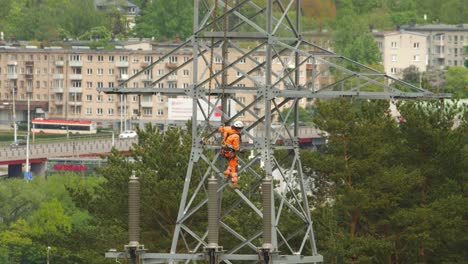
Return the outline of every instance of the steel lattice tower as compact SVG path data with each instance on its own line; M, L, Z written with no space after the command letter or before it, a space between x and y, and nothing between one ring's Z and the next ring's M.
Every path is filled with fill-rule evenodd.
M303 173L298 142L298 106L301 99L352 97L368 99L384 99L443 98L447 95L437 95L393 78L359 63L322 48L302 38L300 22L301 0L266 0L264 6L251 0L194 0L194 33L192 37L115 88L102 89L105 93L126 94L158 94L172 96L190 96L193 100L192 147L170 253L152 253L140 252L140 258L144 263L187 262L206 259L211 263L259 262L264 263L313 263L322 261L322 256L317 253L309 204L307 199L311 178ZM220 142L216 126L211 120L215 113L222 114L222 122L228 124L249 114L256 119L243 129L244 142L242 148L251 155L239 155L241 190L232 190L223 176L225 161L219 154ZM125 88L128 82L182 50L191 48L193 56L188 60L173 66L170 71L146 88ZM189 87L159 88L158 84L170 80L171 74L185 67L190 67L192 71L192 82ZM320 80L322 75L333 73L333 81L322 84ZM231 113L227 102L234 102L241 108L237 112ZM279 160L274 154L279 151L290 154L287 159ZM292 115L296 125L292 128L285 122ZM276 119L282 127L272 129L272 119ZM107 257L123 256L124 253L106 253ZM306 70L312 75L308 80L302 76ZM203 218L207 225L201 228L198 222ZM253 99L249 102L240 99L240 95ZM288 111L280 113L280 109L287 106ZM282 188L275 182L279 178L282 183Z

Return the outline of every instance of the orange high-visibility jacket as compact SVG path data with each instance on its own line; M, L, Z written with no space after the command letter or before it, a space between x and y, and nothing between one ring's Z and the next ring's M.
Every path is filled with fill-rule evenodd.
M236 130L229 126L222 126L217 130L221 133L223 133L223 138L222 147L228 147L233 149L238 152L240 145L240 131Z

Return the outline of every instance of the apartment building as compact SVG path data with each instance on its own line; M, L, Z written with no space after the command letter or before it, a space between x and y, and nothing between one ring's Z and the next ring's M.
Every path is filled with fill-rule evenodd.
M16 120L26 120L27 112L27 96L30 95L31 101L30 107L32 116L49 118L96 121L100 126L118 128L124 124L130 126L141 126L145 123L165 124L172 123L168 118L168 96L159 94L151 95L111 95L97 92L97 88L117 87L123 81L140 72L147 66L156 61L173 49L174 44L154 43L151 50L133 50L121 48L112 50L92 49L80 46L70 48L48 47L41 49L34 47L0 47L0 122L7 123L12 121L14 107L16 112ZM192 84L192 75L193 67L190 62L176 71L172 70L192 59L192 48L183 48L127 83L127 89L147 87L188 89ZM299 72L300 85L317 89L330 82L331 77L327 71L322 71L318 63L313 68L311 62L301 65ZM248 58L240 59L228 73L228 84L233 82L260 62L265 61L265 53L259 50ZM260 70L232 85L239 87L252 87L256 84L264 83L265 73ZM274 61L274 82L280 80L287 68L282 65L289 65L293 60L292 55L287 55ZM206 60L200 59L198 63L199 79L204 80L210 75ZM221 50L215 50L212 69L216 73L222 69ZM256 95L237 93L237 100L247 105L254 100ZM241 55L238 50L229 49L229 61L237 60ZM279 81L278 87L288 89L288 79ZM241 119L247 122L254 121L253 115L247 114ZM262 114L262 106L257 106L258 114ZM312 79L313 72L321 74ZM212 81L211 87L216 87L217 83ZM304 98L301 102L304 106L307 102ZM204 88L209 88L207 83ZM237 109L242 108L238 104Z
M401 31L381 32L372 32L382 55L382 61L385 71L388 75L398 79L402 79L402 70L410 66L414 66L421 72L425 72L429 59L428 50L427 35L422 33L399 30Z
M464 66L464 59L466 55L463 47L468 46L468 24L449 25L441 24L432 24L430 25L417 25L403 26L402 29L408 31L426 34L427 38L428 68L436 70L442 70L449 66Z

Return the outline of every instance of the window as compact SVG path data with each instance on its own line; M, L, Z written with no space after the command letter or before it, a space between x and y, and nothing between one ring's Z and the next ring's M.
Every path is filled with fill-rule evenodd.
M114 82L108 82L108 88L113 88L114 86Z
M184 56L183 61L186 62L190 60L190 57L186 56Z
M398 73L397 72L396 68L394 67L391 68L391 73L394 74Z
M110 116L114 115L114 109L112 108L108 108L108 115Z
M97 108L96 111L97 116L98 115L102 115L103 113L103 109L101 108Z
M158 88L164 88L164 83L158 83L157 87L158 85Z
M108 61L110 62L114 62L114 56L112 55L110 55Z
M246 63L246 58L244 57L245 58L240 58L239 61L240 64L242 64Z
M379 50L380 49L384 48L383 47L383 43L379 41L380 42L377 42Z
M107 99L108 102L113 102L113 95L108 95L108 99L107 97L108 101Z
M112 68L111 67L108 71L109 76L110 75L114 75L114 69Z
M119 56L119 61L123 62L127 62L128 60L128 56L127 56L121 55L123 56Z
M104 86L103 87L103 82L97 82L97 87L99 88L103 88Z
M391 42L391 48L397 48L397 42Z
M241 83L236 85L238 86L236 87L246 87L246 85Z
M143 108L143 115L146 116L152 116L152 108Z
M413 58L414 63L415 62L419 62L419 55L414 55Z
M135 56L132 57L132 62L135 63L139 62L139 58Z
M419 49L420 45L420 43L418 42L414 42L413 44L413 48L418 49Z
M88 62L92 62L93 60L93 56L92 55L88 55L87 58Z
M104 60L104 56L102 55L98 55L98 62L103 62Z
M90 81L86 82L86 88L90 89L91 87L92 89L92 82L88 82Z
M97 71L98 76L99 75L103 75L104 69L102 68L98 68Z
M87 75L92 75L93 73L93 69L87 69Z
M244 104L245 102L245 97L238 97L236 98L239 102Z
M175 82L171 82L168 84L169 88L177 88L177 83Z
M177 56L170 56L169 59L170 63L177 63Z
M97 102L102 102L103 100L103 95L97 95Z
M397 55L393 54L395 55L391 55L392 61L395 62L397 61Z
M162 109L158 109L157 112L157 116L163 116L164 114L164 110Z
M72 84L72 87L76 88L80 88L81 86L81 81L79 80L73 80L71 84Z
M189 87L189 83L183 83L183 88L188 88Z
M87 102L91 102L92 100L92 95L88 95L90 94L86 95L86 100Z
M92 113L92 108L88 107L87 109L86 107L86 115L91 115Z
M184 71L183 69L183 76L189 76L189 70L185 69Z
M215 56L214 60L216 64L221 64L222 62L222 58Z
M36 81L36 88L40 88L40 81Z
M81 61L81 55L70 55L70 61Z
M47 81L43 81L43 88L47 88Z
M164 70L163 69L159 69L157 72L158 77L159 76L163 76L164 74Z
M152 57L150 56L145 56L144 58L144 62L152 62Z

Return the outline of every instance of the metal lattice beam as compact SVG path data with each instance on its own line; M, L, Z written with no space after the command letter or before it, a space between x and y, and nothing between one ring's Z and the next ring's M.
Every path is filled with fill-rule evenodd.
M140 259L145 263L178 262L189 262L208 259L210 263L235 263L239 261L270 263L314 263L322 261L322 257L317 251L308 201L308 175L304 175L298 147L298 101L302 98L322 98L355 97L370 99L435 99L448 97L448 95L435 94L396 79L302 39L300 23L300 0L267 0L265 6L260 6L250 0L194 0L194 35L186 41L115 88L99 89L108 94L160 94L170 96L190 96L193 100L192 147L170 253L153 253L139 252ZM240 182L249 183L242 186L242 190L230 190L223 174L225 163L220 155L216 154L220 148L216 130L210 122L218 101L228 97L239 106L238 113L229 113L224 105L222 115L228 123L245 115L250 115L254 120L243 130L243 137L249 140L241 147L252 152L250 160L240 154ZM160 64L183 48L192 50L193 58L173 68L146 88L127 88L126 84L140 74ZM185 88L157 88L159 83L165 83L172 74L188 67L192 68L192 84ZM192 219L209 211L217 216L218 222L207 226L201 231L198 225L192 227ZM280 164L273 155L278 150L287 150L291 155L289 164ZM223 63L223 69L214 73L209 72L211 55ZM272 119L276 113L281 124L281 136L272 126ZM325 73L334 73L332 79L322 84L319 77ZM294 116L296 127L290 128L284 121L290 115ZM293 107L284 117L279 114L280 108L289 104ZM244 228L232 219L249 224L258 220L261 224ZM105 257L124 257L126 253L108 252ZM276 186L274 180L275 175L282 179L283 187ZM300 75L309 68L312 78L306 79ZM251 99L246 104L237 98L240 94ZM276 143L280 137L285 144L279 147ZM202 102L210 106L208 110L202 108ZM213 235L219 233L219 239L210 235L210 227ZM216 83L215 87L207 87L210 82ZM196 109L201 110L201 118Z

